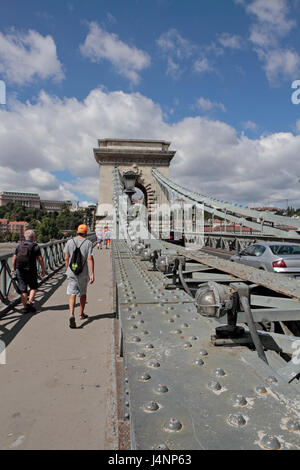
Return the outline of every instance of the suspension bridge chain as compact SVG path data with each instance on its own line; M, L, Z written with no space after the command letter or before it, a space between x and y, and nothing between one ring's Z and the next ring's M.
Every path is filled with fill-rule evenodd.
M259 211L228 202L222 201L215 198L205 196L185 188L172 181L160 173L157 169L153 169L152 173L155 178L162 188L177 194L178 198L183 198L189 202L194 203L202 204L204 211L212 214L217 217L228 220L236 224L242 225L261 233L274 236L295 239L300 239L300 220L284 216L276 215L266 211ZM295 228L288 230L282 227L288 227L286 226Z

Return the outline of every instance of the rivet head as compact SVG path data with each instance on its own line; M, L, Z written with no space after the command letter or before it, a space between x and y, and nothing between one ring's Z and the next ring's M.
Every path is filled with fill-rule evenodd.
M136 329L139 327L136 325L132 325L128 328L131 329Z
M131 320L136 318L135 315L131 314L128 318L128 320Z
M182 425L179 420L175 418L171 418L165 425L164 427L167 431L176 432L180 431L182 429Z
M265 435L261 440L261 445L265 448L271 450L279 450L281 447L281 445L277 438L273 436L267 435Z
M156 392L159 393L167 393L169 390L167 386L163 384L159 384L155 389Z
M270 376L265 379L267 383L273 383L273 384L278 382L279 381L275 378L277 377L271 376Z
M137 337L139 336L135 336L131 338L131 340L133 343L137 343L141 341L141 338Z
M148 343L148 344L145 345L145 349L152 349L155 347L153 345Z
M154 368L158 368L160 367L160 363L157 361L150 361L148 364L149 367Z
M147 381L151 379L151 376L147 373L142 373L138 378L139 381Z
M178 329L174 330L171 332L174 334L182 334L182 330Z
M194 362L195 365L199 366L204 365L204 362L201 358L197 358Z
M287 426L286 424L288 430L295 432L299 432L300 430L300 421L298 420L290 419L289 421L288 419Z
M246 398L242 395L236 395L233 399L234 404L238 405L239 406L246 406L248 402L247 402Z
M222 387L220 383L216 381L213 381L209 383L208 386L211 390L216 391L222 390L221 389Z
M149 412L153 412L158 410L159 408L159 407L158 403L154 402L155 401L152 401L145 403L143 406L144 411Z
M198 338L195 336L190 336L189 339L191 341L196 341Z
M184 323L180 326L183 328L188 328L189 326L189 324L188 323Z
M147 356L143 353L139 353L141 352L138 353L134 356L138 359L142 359L146 357Z
M147 330L143 330L142 332L141 330L141 334L146 335L150 334L149 333Z
M140 324L144 324L144 320L139 320L138 323Z
M192 348L192 344L190 342L186 342L186 344L185 342L183 346L185 350L186 349Z
M233 414L229 416L228 421L229 424L236 427L243 426L247 425L246 424L246 421L244 417L241 415L235 415Z
M205 349L201 349L199 352L199 355L203 356L207 356L208 354L206 350Z
M213 373L217 376L225 376L226 374L224 370L220 368L218 368L214 370Z
M255 391L257 392L255 393L262 394L260 395L266 394L268 393L266 388L263 386L259 386L257 387L256 387Z
M168 446L165 444L159 444L152 449L156 450L169 450Z
M174 319L170 318L166 321L169 323L174 323Z

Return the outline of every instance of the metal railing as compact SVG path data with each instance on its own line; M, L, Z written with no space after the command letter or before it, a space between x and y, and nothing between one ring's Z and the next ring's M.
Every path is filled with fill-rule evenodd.
M18 294L18 288L17 283L12 274L12 260L14 252L4 254L0 255L0 316L6 313L15 305L20 302L20 294ZM39 244L41 251L41 255L43 259L45 267L45 275L42 279L40 275L41 269L39 262L37 262L37 269L39 285L44 282L56 272L64 266L64 253L63 251L68 239L63 239L43 244ZM91 234L87 237L94 243L96 238L95 234Z

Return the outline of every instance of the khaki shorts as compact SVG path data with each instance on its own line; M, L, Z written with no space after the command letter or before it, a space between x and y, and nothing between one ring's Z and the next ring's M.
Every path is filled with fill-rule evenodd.
M78 295L83 296L81 295L86 295L88 282L89 282L89 278L86 276L80 276L74 277L68 276L67 279L68 283L67 290L67 294L70 295Z

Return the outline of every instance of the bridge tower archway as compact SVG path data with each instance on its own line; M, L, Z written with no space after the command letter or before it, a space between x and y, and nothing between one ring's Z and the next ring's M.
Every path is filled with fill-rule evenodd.
M169 150L170 142L154 140L130 139L103 139L98 141L98 148L94 148L94 156L99 166L100 171L98 205L96 215L96 229L100 230L105 226L109 226L112 230L114 225L113 220L114 216L113 201L113 176L116 166L118 170L121 178L125 171L132 170L138 174L137 178L136 187L143 192L151 229L151 211L154 204L164 204L168 203L167 195L161 190L160 186L152 175L152 169L157 168L164 176L169 177L169 164L177 151Z

